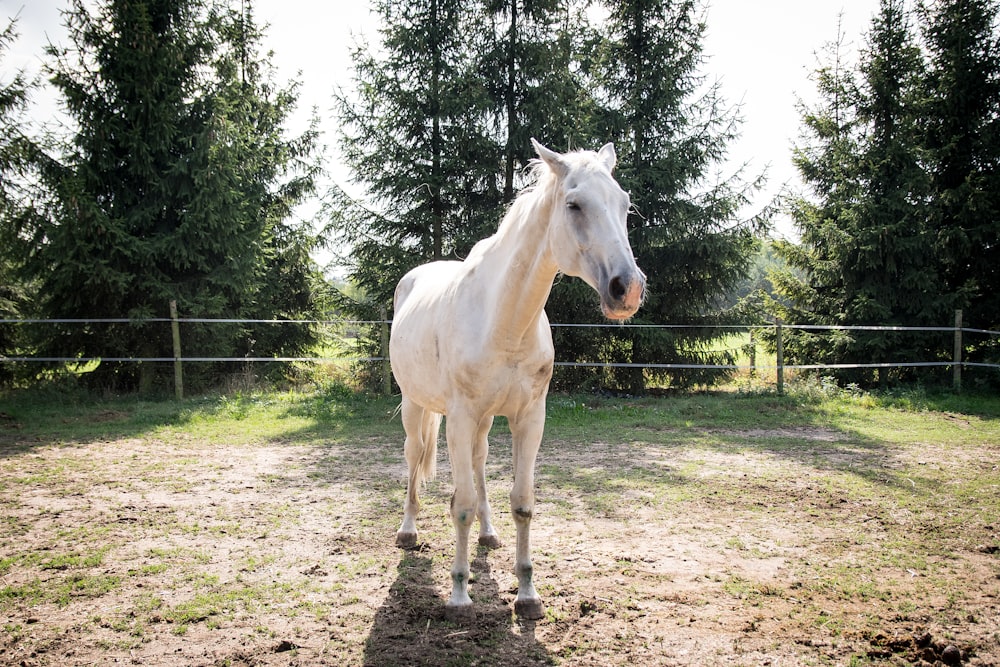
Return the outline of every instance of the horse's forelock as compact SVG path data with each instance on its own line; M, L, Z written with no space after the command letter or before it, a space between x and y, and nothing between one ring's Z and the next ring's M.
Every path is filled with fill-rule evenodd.
M551 170L545 162L539 158L532 158L525 169L524 172L527 178L527 183L526 187L533 187L539 183L546 174L551 173Z
M555 174L546 162L539 158L532 158L528 163L523 172L526 178L526 183L519 191L518 196L513 203L517 203L517 200L531 193L536 193L542 197L547 197L555 194L551 187L558 181ZM575 150L563 154L563 158L568 160L573 167L581 167L590 163L597 164L597 153L585 150Z

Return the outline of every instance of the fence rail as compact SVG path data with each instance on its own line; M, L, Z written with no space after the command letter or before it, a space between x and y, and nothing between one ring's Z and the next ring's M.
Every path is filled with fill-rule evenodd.
M171 302L171 317L131 318L110 318L0 319L0 325L52 324L128 324L169 323L173 330L174 356L140 357L98 357L7 356L0 354L0 363L69 363L86 364L100 362L173 363L175 367L175 388L178 398L183 396L182 365L188 363L223 362L264 363L368 362L384 364L385 387L388 387L388 331L392 322L383 311L383 318L378 320L258 319L176 317L176 304ZM784 370L830 370L953 367L953 388L961 390L961 369L966 368L987 368L1000 369L1000 364L964 361L962 355L964 333L1000 337L1000 331L962 326L961 311L956 311L955 326L834 325L787 324L778 320L769 324L700 325L694 324L620 324L608 323L586 324L550 324L553 329L570 328L657 329L725 329L734 331L775 330L776 354L775 362L760 364L753 358L749 364L648 363L555 361L557 367L606 368L640 368L660 370L713 370L776 371L778 391L783 392ZM229 357L184 356L181 352L179 324L304 324L322 326L354 326L380 327L383 354L379 356L281 356L253 356ZM863 331L953 333L954 349L952 359L926 362L892 362L813 364L786 364L783 357L783 330L824 331Z

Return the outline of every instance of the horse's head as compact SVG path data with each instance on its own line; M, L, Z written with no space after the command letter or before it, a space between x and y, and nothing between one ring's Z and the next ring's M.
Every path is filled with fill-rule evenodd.
M623 320L635 314L644 298L646 278L635 262L627 236L626 218L630 207L630 198L612 176L617 154L610 142L596 152L582 151L565 154L556 153L531 139L537 154L552 172L554 180L551 185L555 202L549 228L549 245L560 271L568 275L580 277L599 294L603 313L608 319Z

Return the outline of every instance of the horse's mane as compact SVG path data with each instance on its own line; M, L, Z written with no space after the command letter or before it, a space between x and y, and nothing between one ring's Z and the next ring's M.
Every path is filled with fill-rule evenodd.
M544 203L545 199L555 194L553 187L558 180L548 164L538 158L531 159L523 172L526 177L527 184L523 186L509 207L500 225L501 228L517 209L536 203ZM595 164L596 155L593 151L581 150L575 150L563 155L562 159L568 162L575 168L582 167L588 163Z
M498 226L495 234L478 242L470 252L470 256L478 251L485 251L489 246L498 241L521 222L527 219L535 207L545 207L548 201L556 194L555 187L558 181L554 172L543 160L536 158L531 160L522 172L525 177L526 183L519 191L508 207ZM590 151L578 150L563 155L563 159L579 164L593 158L595 154Z

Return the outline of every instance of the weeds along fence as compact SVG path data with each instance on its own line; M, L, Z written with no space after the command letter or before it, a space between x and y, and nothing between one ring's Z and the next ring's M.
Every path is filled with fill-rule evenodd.
M838 326L791 324L777 320L769 324L706 325L586 324L551 324L552 328L681 329L725 329L736 335L750 333L747 363L730 364L598 362L556 360L555 365L561 367L609 368L640 368L654 370L729 370L753 373L774 372L777 393L783 394L786 370L814 371L831 370L951 367L954 391L961 391L963 369L972 367L1000 369L1000 363L970 362L962 358L966 347L965 336L971 334L995 338L1000 336L1000 331L963 327L961 311L956 311L954 324L950 326L903 326L847 325ZM383 393L391 392L391 374L388 355L390 320L384 310L380 320L367 321L338 319L330 320L192 318L179 317L175 304L171 301L169 318L0 319L0 325L27 325L70 324L84 326L99 324L139 324L160 323L171 326L172 356L127 356L61 357L0 355L0 364L43 363L87 364L105 362L172 363L174 368L174 387L177 398L183 398L183 368L185 364L226 362L253 363L319 363L326 362L379 364ZM182 324L297 325L344 327L377 332L380 354L371 356L345 354L304 356L184 356L180 329ZM951 358L928 361L914 361L828 364L786 363L783 349L786 331L818 331L920 332L953 335ZM769 331L775 352L760 364L755 339L764 330Z

